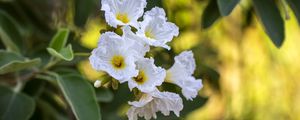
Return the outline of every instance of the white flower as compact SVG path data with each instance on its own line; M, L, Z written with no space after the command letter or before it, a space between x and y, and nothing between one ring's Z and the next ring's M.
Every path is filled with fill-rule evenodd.
M134 42L130 40L126 40L122 37L114 33L110 32L105 32L107 33L102 34L97 48L93 50L91 55L89 58L91 64L94 69L100 71L104 71L108 73L108 74L121 82L124 82L124 80L128 79L137 75L138 75L138 70L136 70L136 66L135 63L136 59L134 54L132 53L136 53L135 49L132 49Z
M191 100L197 96L199 90L203 87L201 79L196 80L192 75L195 69L195 60L194 60L192 51L187 51L183 52L179 55L175 57L175 62L174 64L167 72L166 82L169 82L177 85L181 87L182 88L182 92L185 98L189 100Z
M129 119L130 120L137 120L139 115L139 117L143 117L147 120L151 119L152 117L155 119L157 118L156 113L157 112L159 111L166 116L170 114L170 111L172 111L176 114L175 115L179 117L180 112L183 108L183 105L182 100L179 95L174 93L168 92L161 92L156 89L156 90L147 94L143 94L139 101L129 102L130 105L132 105L130 109L128 110L127 115Z
M105 18L108 24L111 26L116 28L119 25L123 26L124 25L131 25L137 27L138 25L137 19L141 17L142 16L144 12L144 8L146 7L146 0L102 0L101 2L102 6L101 10L105 11Z
M128 84L130 89L131 90L136 87L141 91L144 92L150 92L156 89L156 86L160 86L163 82L166 76L166 72L163 68L155 66L153 58L147 59L149 58L145 58L141 59L136 62L136 66L139 71L139 74L136 76L128 80Z
M175 24L168 22L167 21L164 10L161 8L155 7L148 11L146 12L143 18L145 19L140 23L140 27L136 33L144 42L152 46L161 47L163 47L169 50L170 48L166 43L171 41L172 40L174 36L178 36L179 32L179 29Z
M138 56L135 57L141 57L137 59L139 59L143 58L147 51L148 52L150 50L150 46L146 44L137 37L131 30L130 26L124 26L123 28L122 26L123 36L126 40L127 41L133 41L135 45L133 46L132 47L133 50L134 48L136 53L132 53Z

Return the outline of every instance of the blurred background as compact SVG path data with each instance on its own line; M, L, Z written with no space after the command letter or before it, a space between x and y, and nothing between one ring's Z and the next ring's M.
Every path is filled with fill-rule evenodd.
M300 27L293 12L288 7L288 13L291 19L285 20L285 41L281 48L276 48L264 31L264 29L254 11L251 1L247 0L242 0L234 9L229 16L220 18L209 28L203 29L201 25L201 17L206 6L209 0L148 0L147 11L155 6L163 7L167 14L168 20L175 23L180 29L180 34L170 44L173 50L169 51L159 48L153 48L147 55L155 58L157 65L160 65L167 69L174 63L173 57L185 50L192 50L196 60L197 68L194 74L197 78L203 79L204 87L199 93L199 96L193 101L184 101L184 107L180 118L176 118L174 114L168 117L159 116L159 120L167 119L206 120L232 119L267 120L279 120L283 119L300 120L300 75L300 55L299 51L300 41ZM1 11L7 12L16 21L25 40L28 47L27 56L42 56L46 54L45 47L57 28L64 27L71 29L72 33L70 40L74 47L74 51L89 52L96 47L101 32L111 30L106 23L102 11L100 11L100 1L96 0L8 0L0 0L0 5ZM127 100L134 100L126 84L120 85L118 90L114 90L109 86L96 89L97 97L101 107L101 113L104 120L126 119L126 112L129 107ZM87 79L92 82L103 77L104 73L97 72L92 70L87 57L81 57L70 63L63 63L67 66L78 68ZM65 118L57 111L61 111L60 107L53 106L51 102L47 105L43 102L38 103L48 107L45 111L38 108L31 119L56 119ZM181 90L176 86L164 83L163 88L167 91L173 91L178 92ZM62 101L64 100L58 95L51 98L43 97L44 101ZM63 111L69 109L64 102L57 102L58 106L62 106ZM1 42L0 48L4 47ZM55 111L57 112L45 112L47 111ZM34 82L31 84L38 84Z

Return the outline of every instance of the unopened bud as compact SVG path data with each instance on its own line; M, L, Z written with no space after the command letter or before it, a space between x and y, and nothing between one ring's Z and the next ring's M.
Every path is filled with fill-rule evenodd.
M94 87L99 88L101 85L101 81L100 80L96 80L94 83Z

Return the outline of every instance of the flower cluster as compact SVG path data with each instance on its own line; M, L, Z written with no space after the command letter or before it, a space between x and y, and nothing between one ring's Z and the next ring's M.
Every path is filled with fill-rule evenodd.
M195 60L194 60L192 51L186 51L175 57L175 62L173 66L167 70L161 67L155 66L153 58L146 58L145 54L150 50L150 46L161 47L170 50L170 46L166 44L179 34L179 30L177 26L171 22L167 22L165 11L161 8L155 7L144 13L144 9L146 6L146 0L101 0L102 6L101 10L105 11L105 18L107 23L114 28L121 27L123 32L121 36L113 32L106 32L101 35L97 48L92 51L92 54L89 58L91 64L94 69L100 71L104 71L112 77L122 83L127 82L130 90L136 88L142 93L140 96L138 101L128 102L131 106L127 113L129 119L134 120L138 119L138 116L143 117L146 119L156 118L156 112L160 112L168 116L172 110L178 117L183 107L182 99L178 94L169 92L162 92L157 89L163 82L167 82L175 84L182 88L182 94L187 100L191 100L196 97L198 92L202 87L202 80L196 80L192 75L195 69ZM96 80L95 87L98 87L101 82ZM137 31L133 32L131 28L135 28ZM143 21L138 21L140 17Z

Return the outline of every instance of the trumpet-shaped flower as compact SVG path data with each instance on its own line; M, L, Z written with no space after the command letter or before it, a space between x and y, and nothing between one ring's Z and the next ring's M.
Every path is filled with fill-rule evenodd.
M130 109L128 110L127 115L129 119L130 120L137 120L139 115L139 117L143 117L147 120L151 119L153 117L155 120L156 118L156 112L160 111L162 114L166 115L166 116L170 114L170 111L172 111L176 114L175 115L179 117L180 112L183 108L183 105L181 97L177 94L168 92L161 92L156 89L152 92L143 94L139 101L129 102L130 105L132 105Z
M186 99L191 100L197 96L199 90L203 87L201 79L196 80L192 75L195 69L195 60L194 60L192 51L186 51L184 52L183 52L179 55L175 57L175 62L174 64L167 72L166 82L169 82L177 85L181 87L182 89L182 93Z
M145 19L141 22L140 23L140 27L136 33L137 36L141 37L142 40L146 43L152 46L161 47L163 47L167 49L171 49L170 48L166 43L171 41L172 40L174 36L178 36L179 32L179 29L175 24L168 22L165 16L166 15L163 9L161 8L155 7L148 11L146 12L143 18Z
M135 54L137 58L138 56L139 58L137 59L139 59L143 58L147 51L148 52L150 50L150 46L146 44L137 37L131 30L130 26L124 26L123 28L122 26L123 36L126 40L127 41L133 41L135 45L133 46L132 47L133 50L134 48L136 53L132 53ZM144 56L141 56L142 55Z
M89 58L91 64L94 69L100 71L104 71L114 78L122 82L125 80L135 76L138 75L138 70L136 70L135 60L136 61L137 60L134 54L135 52L137 54L136 49L132 49L135 45L133 41L120 36L115 33L109 32L105 32L107 33L102 34L97 48L93 50L91 55ZM145 55L140 55L143 56Z
M116 28L119 25L123 26L124 25L131 25L135 27L139 26L138 25L137 19L142 16L144 12L144 8L146 7L146 0L102 0L101 3L102 3L102 7L101 10L105 11L105 18L108 24L111 26Z
M128 83L129 87L131 90L136 87L141 91L144 92L150 92L156 89L156 86L158 86L162 84L164 80L166 75L166 71L163 68L155 66L154 61L152 58L148 59L149 58L144 58L142 59L141 59L136 62L136 66L139 71L138 75L128 80Z

